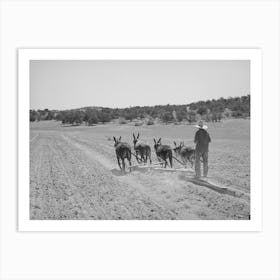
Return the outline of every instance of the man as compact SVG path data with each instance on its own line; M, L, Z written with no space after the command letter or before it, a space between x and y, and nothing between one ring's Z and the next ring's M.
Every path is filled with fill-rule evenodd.
M203 163L203 176L207 178L208 170L208 152L209 144L211 140L209 133L205 130L207 130L207 126L203 124L203 121L200 121L195 127L199 128L200 129L196 132L194 141L196 145L195 158L195 166L196 178L200 179L201 175L200 164L200 160L202 157Z

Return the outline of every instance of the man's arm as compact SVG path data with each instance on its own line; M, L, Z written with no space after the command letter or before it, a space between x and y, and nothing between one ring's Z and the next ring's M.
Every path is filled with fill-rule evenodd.
M208 132L208 137L209 142L210 144L211 140L209 133Z
M197 143L198 139L197 140L198 136L198 130L195 135L194 142L195 143Z

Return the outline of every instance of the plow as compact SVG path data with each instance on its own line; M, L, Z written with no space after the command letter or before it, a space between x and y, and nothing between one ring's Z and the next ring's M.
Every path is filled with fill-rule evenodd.
M163 166L165 162L163 161L157 163L149 164L145 164L145 163L142 159L138 157L138 155L132 152L131 153L136 159L138 163L140 160L140 163L136 164L131 166L131 168L137 167L142 168L150 168L161 169L165 171L193 171L192 169L188 169L184 167L186 166L183 162L173 155L172 154L172 159L174 159L185 168L163 168ZM161 168L157 167L160 166L161 166Z

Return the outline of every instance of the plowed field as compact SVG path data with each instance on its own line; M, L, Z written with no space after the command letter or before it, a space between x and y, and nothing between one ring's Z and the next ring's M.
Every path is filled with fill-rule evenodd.
M153 146L153 137L162 137L162 142L173 146L173 141L183 141L187 144L193 145L194 128L187 125L159 125L136 127L132 125L123 125L109 124L90 127L82 126L62 126L59 122L49 121L43 121L31 124L30 135L30 218L42 220L47 219L94 219L185 219L248 219L250 214L250 122L246 120L231 120L220 123L209 125L209 132L212 139L209 155L209 180L235 191L235 195L223 193L189 182L188 178L192 177L194 172L170 172L151 169L135 169L130 173L122 174L119 170L116 159L112 140L113 136L122 136L123 140L132 144L132 132L140 132L141 139ZM156 162L154 151L152 146L152 159ZM175 162L175 168L180 168L179 164ZM134 158L133 163L137 164Z

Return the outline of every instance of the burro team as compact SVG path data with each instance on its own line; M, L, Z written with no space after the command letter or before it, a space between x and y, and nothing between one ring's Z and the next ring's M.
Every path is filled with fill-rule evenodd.
M182 142L178 145L174 140L174 148L171 148L171 146L162 144L161 138L157 139L153 138L154 144L154 150L157 158L159 162L163 164L165 168L169 165L172 169L173 165L174 152L177 157L180 157L181 161L186 167L189 162L191 167L195 166L195 177L199 179L201 178L201 161L203 164L203 177L207 177L208 173L208 160L209 144L211 140L209 133L207 130L209 128L201 121L195 126L198 130L196 132L194 137L195 149L191 147L184 145L184 142ZM118 164L122 172L126 171L125 170L125 160L127 160L129 164L129 167L131 167L131 159L133 154L135 156L138 163L152 163L151 156L151 147L147 144L140 141L140 134L138 133L137 135L133 134L133 142L134 154L129 143L121 141L121 137L117 138L113 136L115 150Z

